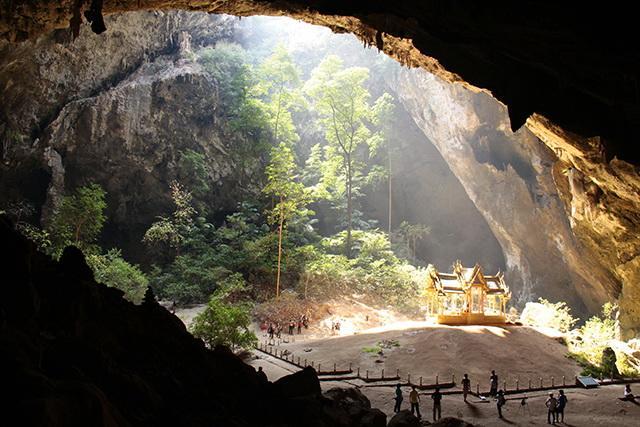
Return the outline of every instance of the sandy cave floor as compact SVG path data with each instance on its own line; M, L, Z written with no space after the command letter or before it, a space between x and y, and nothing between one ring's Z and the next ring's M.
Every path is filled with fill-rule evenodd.
M454 416L478 426L533 425L547 425L545 408L546 392L537 392L528 394L508 395L509 400L503 409L504 420L498 419L495 402L488 400L483 402L470 395L469 402L465 404L461 395L445 396L442 404L444 416ZM640 426L640 404L621 401L617 398L623 394L623 385L614 385L593 389L565 389L569 402L565 413L565 426ZM365 387L360 389L370 400L373 407L381 409L389 419L393 416L394 387L382 388ZM271 381L294 372L295 368L285 362L260 353L250 364L255 367L262 366ZM432 404L428 393L421 396L421 408L424 419L431 420ZM336 387L362 386L353 382L335 381L337 382L322 382L322 388L326 390ZM405 399L403 403L403 409L408 409L408 388L404 388ZM522 396L528 396L527 406L523 408L520 403ZM634 386L640 389L640 384Z
M405 383L409 373L413 383L422 375L425 384L434 382L436 373L442 382L449 381L454 374L458 385L463 372L470 375L473 391L479 383L481 391L487 391L490 371L495 368L500 378L500 388L507 380L507 389L514 389L517 377L520 385L526 385L530 378L535 385L543 376L545 385L549 385L553 375L556 384L561 384L563 374L568 385L581 370L574 361L566 357L567 348L560 342L555 332L519 326L464 326L452 327L411 320L383 310L375 310L365 305L354 307L351 301L341 304L333 304L331 313L302 334L291 337L285 334L277 346L278 352L285 350L300 358L322 364L322 370L331 370L335 362L337 369L347 369L350 363L355 371L359 366L362 375L368 369L372 377L379 377L383 367L386 375L394 375L397 369ZM565 426L640 426L640 404L620 401L623 391L623 385L613 385L594 389L565 389L569 402L565 415ZM473 396L469 398L470 403L464 403L461 395L446 395L443 400L443 416L455 416L478 426L529 425L547 425L545 408L546 392L528 393L528 405L523 408L520 404L521 394L506 396L510 399L503 409L504 420L498 419L495 401L481 401ZM393 414L393 387L371 387L361 381L322 381L322 389L327 390L333 387L358 387L370 399L372 406L381 409L390 419ZM261 365L271 381L297 371L295 366L256 350L256 358L248 363L256 368ZM383 350L383 356L362 351L366 347L373 347L382 340L399 344ZM175 313L187 324L205 307L198 306ZM421 407L424 418L430 421L432 408L430 395L423 394ZM339 335L331 335L330 324L338 319L343 324ZM408 409L408 388L404 388L403 409ZM255 327L260 343L266 343L267 337ZM640 395L640 384L633 384L633 390Z

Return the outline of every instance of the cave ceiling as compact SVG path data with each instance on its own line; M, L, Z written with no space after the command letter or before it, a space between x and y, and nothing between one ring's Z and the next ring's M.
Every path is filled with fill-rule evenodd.
M623 3L611 2L594 8L583 2L534 1L420 0L373 1L369 0L229 0L225 1L149 0L71 0L53 1L1 0L0 37L12 41L30 39L54 28L73 28L77 22L87 23L87 18L92 19L94 31L102 31L101 15L143 9L182 9L239 15L286 15L312 23L328 26L337 32L351 32L407 65L421 67L445 79L489 91L508 107L512 129L520 128L534 113L564 130L585 137L599 136L602 154L607 160L618 157L636 165L640 164L640 155L636 153L634 132L640 121L640 53L635 34L636 14L627 13Z

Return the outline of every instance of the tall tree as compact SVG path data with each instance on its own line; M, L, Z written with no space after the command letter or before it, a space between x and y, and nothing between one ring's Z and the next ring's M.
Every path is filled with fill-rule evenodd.
M358 161L357 155L360 148L368 145L381 137L379 132L374 132L370 100L371 96L365 84L369 77L369 69L361 67L344 68L341 59L333 54L325 58L312 73L310 80L306 83L306 92L314 102L322 124L329 147L325 152L328 157L336 155L340 156L342 164L342 178L344 185L346 208L346 221L347 235L345 243L345 255L351 256L354 204L354 200L362 176L363 168L362 162Z
M301 100L299 93L300 81L298 69L284 45L278 44L274 51L258 68L258 81L252 90L252 94L263 102L263 108L267 115L270 128L273 136L273 140L276 145L281 142L296 143L299 139L292 117L292 111Z
M308 216L311 212L305 207L311 200L311 192L298 180L297 167L292 149L286 142L282 142L272 149L270 162L266 169L267 183L263 191L278 200L269 215L269 221L273 224L277 224L278 240L278 249L276 283L276 298L280 295L281 287L280 283L282 266L282 246L286 222L296 217Z
M299 91L300 82L298 69L284 45L279 44L274 51L260 66L258 72L258 84L254 87L253 92L263 103L266 112L273 137L274 146L271 151L270 162L266 170L267 184L263 191L274 198L274 206L269 215L270 221L273 225L277 224L278 242L278 251L276 277L276 297L280 295L282 263L283 238L286 222L304 211L309 198L309 193L298 179L297 167L292 147L299 139L292 117L292 111L300 100Z
M393 97L387 93L385 93L377 99L373 106L372 113L372 122L379 127L382 138L377 138L385 148L386 166L386 173L388 197L388 234L391 238L392 233L393 193L393 176L392 161L391 126L391 119L393 115L395 107ZM373 156L381 147L373 143L369 143Z

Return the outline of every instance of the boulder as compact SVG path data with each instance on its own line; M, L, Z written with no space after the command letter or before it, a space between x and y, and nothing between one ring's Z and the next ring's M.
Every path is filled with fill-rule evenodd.
M408 410L402 410L394 415L388 423L388 427L421 427L420 420L415 416Z

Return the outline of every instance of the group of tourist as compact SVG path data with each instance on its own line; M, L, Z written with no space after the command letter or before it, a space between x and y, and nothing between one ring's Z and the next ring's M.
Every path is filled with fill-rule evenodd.
M567 404L568 400L563 390L560 390L557 399L551 392L545 403L548 410L548 423L553 424L557 422L564 422L564 411ZM498 388L499 381L496 372L492 371L489 379L490 383L490 390L489 395L495 399L498 415L499 418L503 418L502 408L506 403L505 392ZM442 408L442 400L443 396L438 386L431 395L433 402L433 420L436 421L441 418ZM416 386L412 386L411 392L409 394L411 413L419 418L422 417L420 410L420 398ZM461 384L463 393L464 402L467 402L467 398L469 394L475 395L471 389L471 383L468 374L464 374ZM395 397L395 401L394 412L400 412L403 399L401 384L396 384ZM625 391L625 397L630 391L629 385ZM521 404L526 406L526 398L523 398Z
M564 423L564 415L568 400L564 390L558 390L558 397L555 397L554 393L549 393L548 397L545 403L547 410L547 420L548 424ZM495 371L492 371L489 379L490 383L490 389L489 396L495 399L499 419L503 417L502 412L502 408L507 402L504 391L498 388L498 377ZM438 386L431 395L433 402L433 420L436 421L441 418L443 396ZM411 413L420 419L422 416L420 410L420 398L416 386L412 386L409 397ZM467 397L469 394L476 395L471 389L471 383L468 374L464 374L461 384L463 393L464 402L467 402ZM397 384L396 387L394 400L395 400L394 412L400 412L403 399L401 384ZM629 401L635 401L635 397L632 393L630 384L626 384L624 392L624 397L620 400ZM521 406L527 405L527 397L519 398ZM482 400L486 398L478 395Z
M309 318L304 314L297 319L293 318L289 320L288 325L288 335L294 335L297 329L297 334L301 334L304 327L305 331L309 326ZM274 337L280 339L282 334L283 328L283 323L279 322L269 322L266 331L268 336L271 341Z

